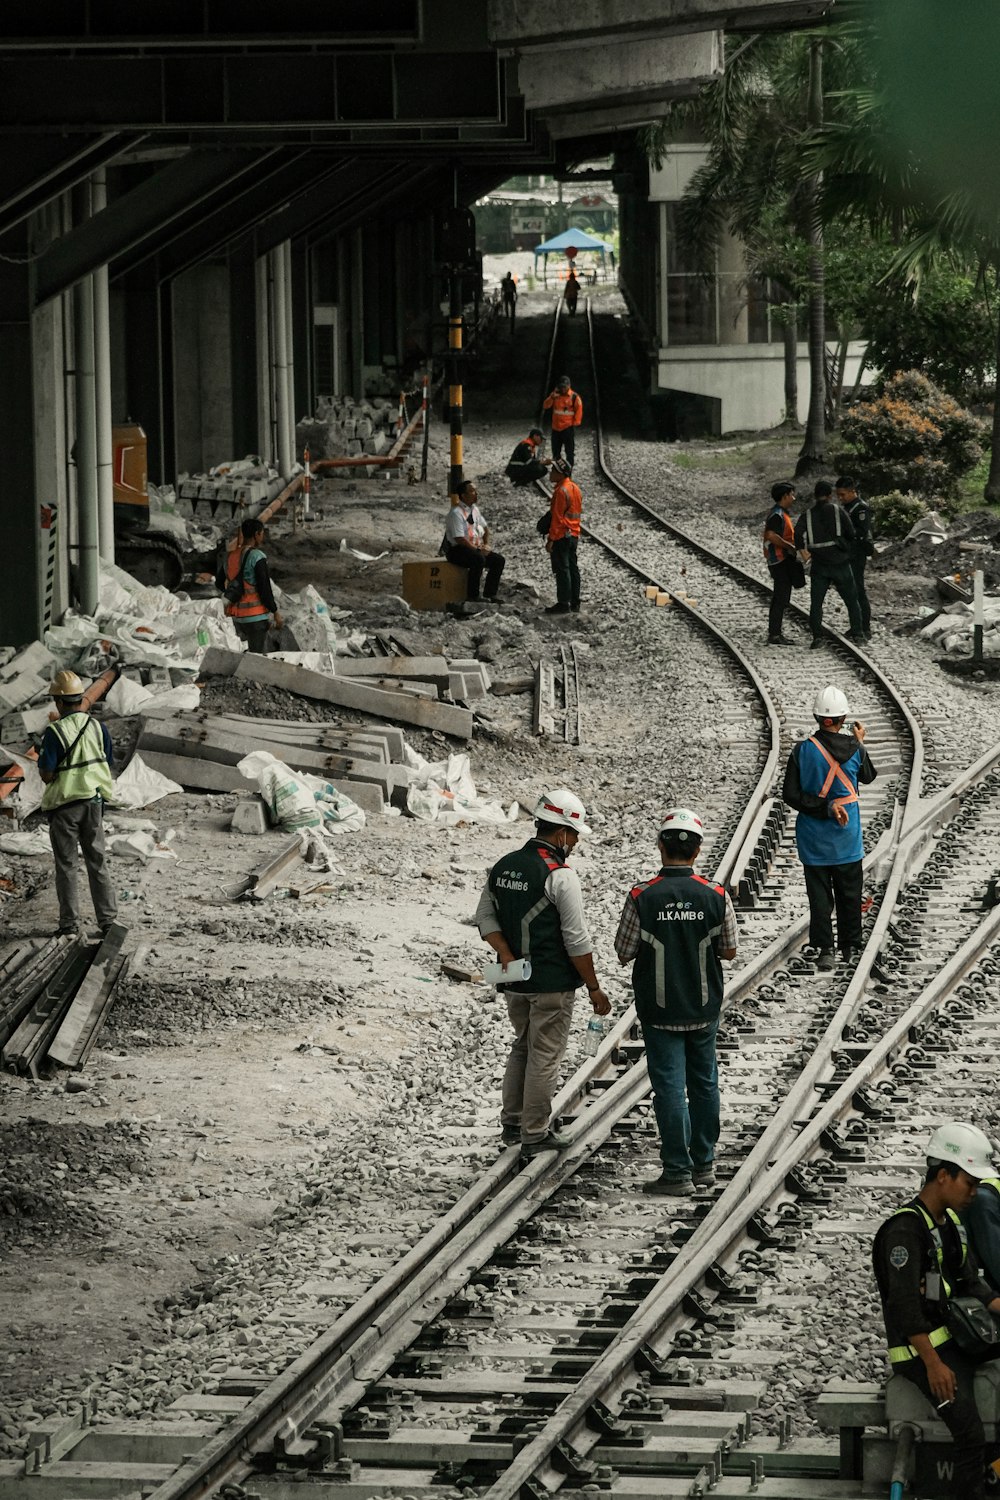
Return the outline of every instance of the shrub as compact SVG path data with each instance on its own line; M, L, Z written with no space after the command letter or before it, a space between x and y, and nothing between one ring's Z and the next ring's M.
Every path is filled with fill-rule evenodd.
M920 496L913 494L903 494L898 489L888 493L870 498L868 502L872 510L872 523L874 532L878 540L903 538L918 520L928 512L928 506Z
M858 467L865 469L870 487L913 492L924 495L953 495L963 475L980 463L985 425L918 371L908 371L888 379L880 393L845 412L842 423L843 435L860 457Z

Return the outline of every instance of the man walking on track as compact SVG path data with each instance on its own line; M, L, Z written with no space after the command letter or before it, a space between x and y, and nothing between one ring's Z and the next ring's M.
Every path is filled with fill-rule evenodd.
M811 561L810 580L810 625L812 636L811 648L822 646L823 605L831 584L841 596L849 615L850 639L859 645L864 642L861 614L850 561L855 535L850 518L834 497L833 486L826 481L818 481L814 488L814 503L799 519L795 527L794 539L797 549L806 551Z
M579 291L579 281L572 267L569 272L564 292L564 299L566 303L568 313L572 316L576 314Z
M547 614L562 614L580 611L581 581L577 557L582 515L582 493L570 476L572 470L565 459L552 462L551 470L557 481L552 497L549 529L546 544L556 582L557 602L546 609Z
M703 821L687 808L675 807L666 812L658 837L661 868L657 877L634 886L626 899L614 945L621 964L633 963L632 981L637 1015L641 1024L660 1140L661 1176L644 1184L643 1192L670 1197L690 1196L696 1188L714 1186L714 1155L720 1131L720 1110L716 1039L723 997L722 961L736 957L737 929L731 900L726 890L694 873L693 866L702 848Z
M875 548L871 522L871 508L858 492L856 480L851 476L842 476L836 480L835 486L837 498L851 522L855 534L849 557L850 564L860 608L862 629L865 640L870 639L871 627L871 607L866 588L865 573L868 560L874 554Z
M765 558L769 568L773 590L768 619L768 645L793 645L792 641L783 635L783 620L797 577L799 582L803 580L802 565L797 557L794 538L794 526L789 514L797 496L793 484L779 481L771 489L772 507L765 521L763 538Z
M49 688L60 718L45 731L38 759L39 774L46 787L41 806L48 815L50 840L55 863L55 880L59 911L59 932L77 934L80 924L77 876L78 844L86 865L97 922L103 934L117 917L117 898L106 868L103 820L104 803L113 799L112 746L107 728L91 716L83 701L84 684L74 672L65 670L58 673Z
M509 318L511 334L514 329L516 303L518 295L516 282L512 272L508 272L502 280L500 285L503 313Z
M522 848L501 858L490 871L475 915L482 937L493 948L504 968L517 959L530 958L531 978L505 986L508 1012L515 1036L503 1079L501 1123L505 1142L520 1141L524 1157L570 1145L570 1138L552 1129L551 1105L568 1039L576 989L585 983L595 1015L607 1015L612 1007L596 976L578 878L566 863L579 838L588 833L583 802L565 787L542 793L534 809L535 833Z
M543 401L543 410L552 410L552 455L556 460L564 456L572 469L575 461L575 429L581 425L583 408L582 400L572 388L569 375L560 376L555 389Z
M798 855L803 865L810 912L809 945L818 950L817 969L830 971L835 964L832 912L836 906L838 945L846 961L862 948L863 838L857 785L873 783L877 773L864 746L865 725L855 720L850 734L842 733L849 706L845 694L832 684L818 693L812 705L817 731L795 744L787 761L781 799L798 813L795 832Z

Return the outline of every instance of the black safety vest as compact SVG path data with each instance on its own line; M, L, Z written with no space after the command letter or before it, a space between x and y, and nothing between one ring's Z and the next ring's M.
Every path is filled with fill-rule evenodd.
M843 507L836 501L825 501L811 506L805 516L805 536L806 546L811 556L812 572L825 573L835 572L849 562L853 544L847 533L853 528L844 525Z
M640 950L633 967L632 980L639 1020L652 1025L681 1027L715 1023L720 1013L723 999L723 975L715 941L721 932L726 912L724 887L709 882L686 866L665 867L656 878L632 888L631 895L637 907L640 924Z
M582 981L565 948L558 910L544 890L549 875L563 868L566 862L557 849L537 839L531 839L520 849L502 858L490 871L488 883L503 935L516 957L530 957L532 969L531 980L508 986L510 990L535 993L564 991L578 988Z

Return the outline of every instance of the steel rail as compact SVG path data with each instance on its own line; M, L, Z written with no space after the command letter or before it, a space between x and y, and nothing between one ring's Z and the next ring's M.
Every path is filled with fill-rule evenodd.
M657 525L716 566L723 568L766 599L770 597L770 590L759 578L698 540L629 490L611 469L599 416L599 400L591 302L589 297L585 300L591 364L598 415L595 438L598 466L605 479L634 507L653 519ZM906 723L913 742L913 755L908 793L904 806L903 827L904 832L918 813L924 770L924 751L922 731L907 705L890 680L858 646L843 636L831 631L840 646L847 651L874 677L895 705ZM802 620L808 621L808 611L793 600L789 605ZM668 590L676 601L678 595L672 590Z
M743 1200L720 1213L723 1198L718 1199L696 1235L685 1242L684 1255L669 1268L620 1333L581 1378L577 1386L505 1472L486 1492L482 1500L513 1500L530 1481L554 1492L563 1483L567 1458L585 1458L601 1440L601 1431L587 1424L587 1414L597 1400L607 1407L638 1358L661 1357L651 1340L710 1269L719 1263L741 1236L750 1220L780 1191L791 1168L801 1163L820 1142L821 1136L851 1108L856 1094L908 1038L910 1030L936 1008L1000 935L1000 909L992 909L906 1011L799 1130L792 1146L763 1170ZM548 1467L555 1448L560 1448L562 1469Z
M501 1244L505 1243L605 1140L616 1123L630 1113L648 1090L643 1070L628 1066L579 1118L572 1146L558 1154L543 1153L520 1168L515 1147L465 1195L463 1203L476 1205L476 1211L461 1213L456 1205L411 1252L246 1407L227 1427L148 1496L148 1500L201 1500L218 1485L237 1483L253 1471L255 1455L281 1442L297 1441L318 1418L330 1424L357 1403L370 1383L385 1374L395 1359ZM416 1252L433 1239L437 1253L418 1256Z

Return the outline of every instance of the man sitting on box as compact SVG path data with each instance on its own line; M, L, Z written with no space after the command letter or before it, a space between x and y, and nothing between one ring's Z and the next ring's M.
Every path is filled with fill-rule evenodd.
M457 487L446 523L444 543L445 554L449 563L468 569L468 600L480 599L480 586L484 571L486 576L482 596L485 602L497 603L497 589L505 564L504 557L489 547L489 529L476 503L478 497L476 488L471 480L464 480Z

